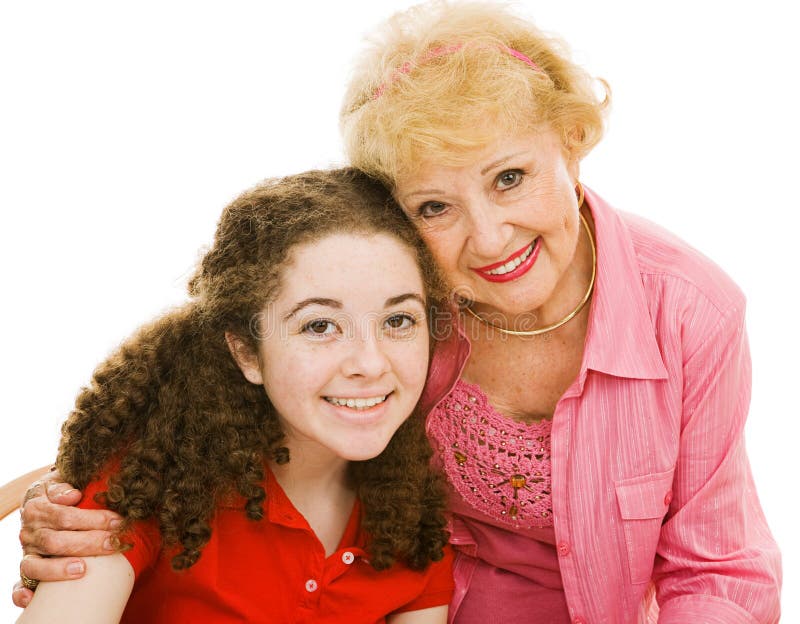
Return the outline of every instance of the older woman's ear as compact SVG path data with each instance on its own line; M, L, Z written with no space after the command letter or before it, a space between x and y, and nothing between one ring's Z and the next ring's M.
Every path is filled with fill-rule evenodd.
M253 384L262 385L263 381L260 365L257 354L246 341L234 333L225 331L225 336L226 342L232 356L246 379Z

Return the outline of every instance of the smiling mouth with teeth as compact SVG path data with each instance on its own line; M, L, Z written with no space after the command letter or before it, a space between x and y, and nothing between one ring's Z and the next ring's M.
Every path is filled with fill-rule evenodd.
M526 246L513 254L510 259L482 267L474 268L472 270L479 275L488 281L497 282L506 282L517 278L525 274L536 262L541 245L541 237L538 237Z
M492 275L503 275L511 271L520 265L524 260L528 258L533 251L534 246L532 242L521 255L516 257L515 260L507 262L507 263L495 269L486 272Z
M326 401L334 405L359 410L368 409L385 401L389 395L381 395L381 396L362 398L351 398L329 397L324 397Z

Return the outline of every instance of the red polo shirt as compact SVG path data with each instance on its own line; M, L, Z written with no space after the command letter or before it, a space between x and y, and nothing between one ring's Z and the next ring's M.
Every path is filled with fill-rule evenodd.
M125 539L134 546L124 554L134 569L136 582L122 619L122 623L229 622L270 623L382 623L387 615L448 604L453 591L451 551L447 547L444 559L419 573L399 564L379 573L369 565L364 547L367 538L360 526L361 506L357 500L337 551L326 557L322 545L303 516L294 507L272 474L267 471L265 517L261 522L247 519L241 507L219 507L212 523L212 534L197 563L183 572L174 572L169 565L174 549L161 550L161 539L155 522L137 523ZM100 507L93 499L96 492L105 490L105 478L87 485L80 506L84 508Z

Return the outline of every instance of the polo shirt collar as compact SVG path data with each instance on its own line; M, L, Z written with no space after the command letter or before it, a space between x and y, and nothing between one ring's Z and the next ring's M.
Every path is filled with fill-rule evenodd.
M655 330L648 307L635 250L628 228L619 215L609 205L590 189L585 188L585 198L595 224L597 252L597 274L591 306L584 352L584 367L618 377L641 379L666 379L667 373L655 335Z

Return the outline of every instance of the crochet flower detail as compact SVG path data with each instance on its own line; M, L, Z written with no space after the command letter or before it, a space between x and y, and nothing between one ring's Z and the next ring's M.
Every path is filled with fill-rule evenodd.
M530 423L518 422L500 414L490 405L486 396L478 386L459 380L453 390L435 409L429 417L428 429L452 487L474 508L491 517L516 528L540 528L553 526L551 488L550 440L551 421L546 420Z

